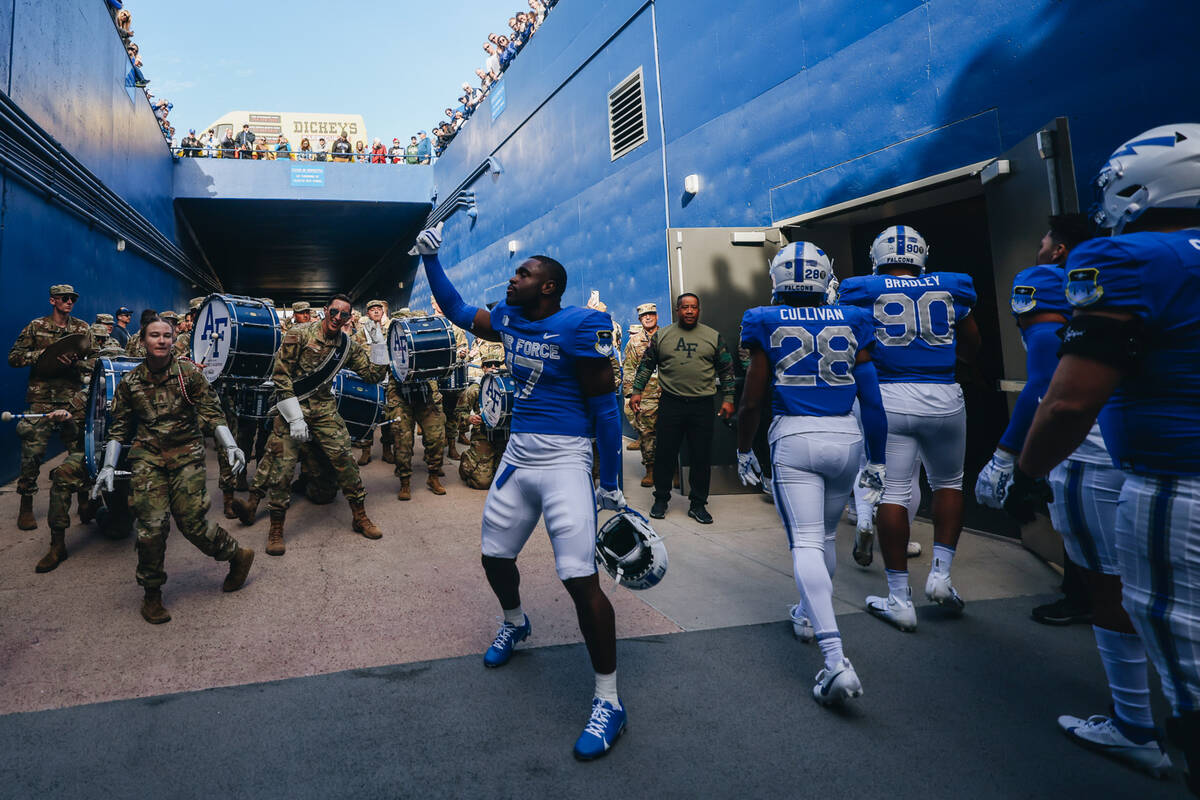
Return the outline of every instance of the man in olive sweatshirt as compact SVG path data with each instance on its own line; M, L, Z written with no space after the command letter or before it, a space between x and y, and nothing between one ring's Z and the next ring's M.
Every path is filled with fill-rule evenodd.
M691 456L689 480L690 517L703 524L711 524L713 519L706 509L710 482L710 458L715 416L730 417L734 412L734 376L731 355L721 335L714 329L700 323L700 300L696 294L684 293L678 297L676 307L677 322L656 331L643 357L633 382L630 404L635 413L640 410L642 392L657 368L661 392L656 430L657 446L656 462L663 467L654 472L654 502L649 515L657 520L665 517L670 496L673 473L681 444L686 436ZM720 393L720 410L714 416L714 396Z

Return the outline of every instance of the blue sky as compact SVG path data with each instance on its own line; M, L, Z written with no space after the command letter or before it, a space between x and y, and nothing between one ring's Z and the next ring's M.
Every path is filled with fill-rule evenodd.
M350 3L289 0L278 5L220 0L186 4L159 0L126 0L151 92L174 103L170 116L180 139L189 128L202 129L230 110L257 110L363 114L369 136L389 142L393 136L406 138L444 118L443 108L454 105L464 80L478 85L473 71L487 59L482 47L489 32L508 33L507 19L518 10L529 10L525 0L445 0L418 4L393 2Z

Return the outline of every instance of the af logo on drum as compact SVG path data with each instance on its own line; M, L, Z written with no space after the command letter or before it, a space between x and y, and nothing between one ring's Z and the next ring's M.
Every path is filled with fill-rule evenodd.
M512 410L512 405L515 392L515 382L511 375L500 373L489 373L483 377L480 387L480 400L481 416L489 429L501 428L507 426Z

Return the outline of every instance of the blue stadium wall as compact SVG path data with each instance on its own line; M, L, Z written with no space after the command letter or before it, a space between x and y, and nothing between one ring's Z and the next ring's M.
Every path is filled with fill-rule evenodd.
M562 0L503 77L506 107L494 120L486 100L434 167L436 185L443 200L492 155L502 167L464 186L477 194L477 220L459 211L446 222L443 262L469 302L498 300L516 261L542 251L568 265L567 302L580 303L596 288L623 326L634 321L634 306L643 301L669 302L667 228L763 226L998 155L1056 116L1068 116L1081 199L1091 197L1085 183L1120 141L1155 124L1199 119L1200 75L1177 60L1194 50L1200 3L1064 0L982 0L969 4L907 0L794 0L786 3L767 0ZM609 90L639 67L644 74L649 140L630 154L610 162L606 103ZM684 176L694 173L702 176L702 192L688 200L683 195ZM428 306L428 289L419 271L410 304Z
M0 89L82 164L169 238L175 240L171 159L148 101L140 90L125 89L129 61L102 0L75 0L53 4L40 0L15 0L0 7ZM48 290L50 283L71 283L81 295L74 314L90 322L96 313L126 304L132 307L180 307L192 293L188 284L129 251L117 252L114 241L42 198L0 169L0 340L10 346L29 319L49 313ZM16 477L19 460L19 444L12 424L0 426L0 483ZM3 367L8 372L0 385L0 409L22 409L28 370Z

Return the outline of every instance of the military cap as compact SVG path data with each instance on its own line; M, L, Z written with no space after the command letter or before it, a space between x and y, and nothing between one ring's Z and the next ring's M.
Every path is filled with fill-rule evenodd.
M291 304L291 309L293 313L302 313L312 311L309 302L299 301Z
M373 307L377 306L382 307L386 307L386 303L382 300L376 299L368 302L365 307L369 311Z
M89 327L92 336L97 338L102 341L106 340L109 336L108 330L103 323L98 322Z
M114 326L115 322L113 315L105 313L98 313L95 317L95 322Z
M173 322L177 322L179 319L179 315L175 311L167 310L159 313L159 317L165 320Z
M645 314L657 314L657 309L656 304L651 302L652 303L644 303L637 306L636 311L637 316L639 317Z
M189 311L196 310L200 308L206 299L203 295L199 297L195 297L189 300Z
M62 296L71 296L78 300L79 295L70 284L55 284L50 287L49 293L51 297Z

